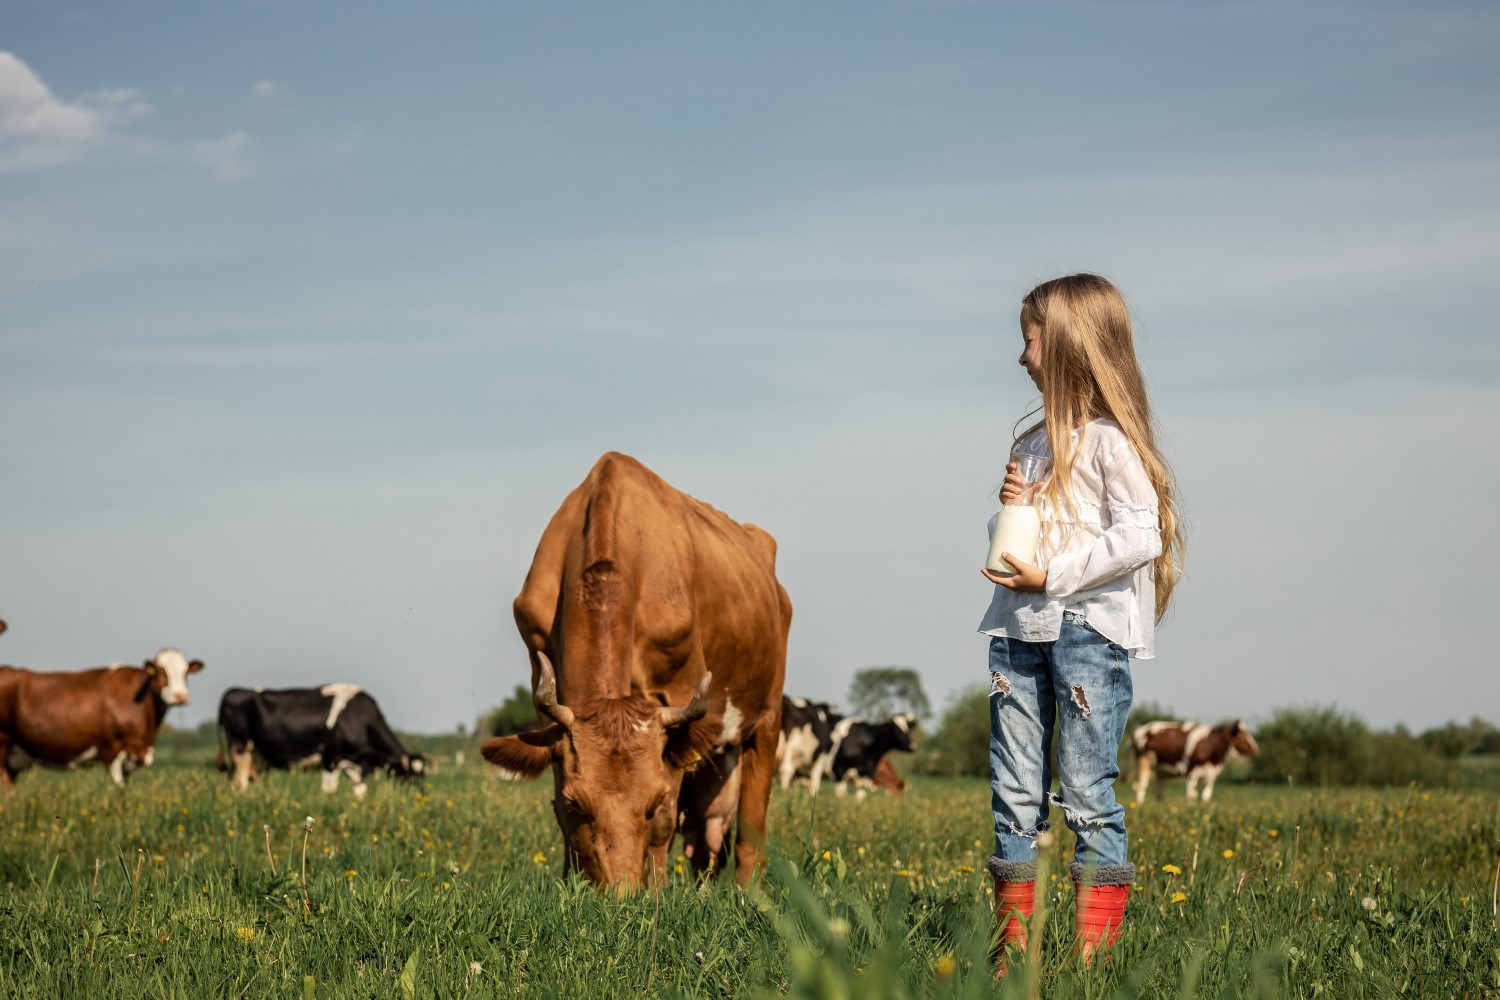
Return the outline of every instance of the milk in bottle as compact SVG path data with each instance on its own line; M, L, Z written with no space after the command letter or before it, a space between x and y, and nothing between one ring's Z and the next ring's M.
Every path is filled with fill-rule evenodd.
M1011 455L1011 461L1017 464L1019 473L1029 486L1017 500L1002 506L995 524L985 568L1000 575L1007 576L1015 575L1017 570L1001 557L1002 552L1008 552L1018 559L1030 563L1035 561L1041 530L1040 516L1034 502L1037 487L1050 468L1049 456L1029 451ZM1032 444L1035 449L1041 448L1043 439Z

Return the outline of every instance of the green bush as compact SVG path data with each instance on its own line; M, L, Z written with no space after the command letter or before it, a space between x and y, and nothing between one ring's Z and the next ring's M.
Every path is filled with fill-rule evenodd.
M922 773L950 776L988 776L989 728L988 685L977 684L962 690L952 698L940 717L935 734L915 763L916 769Z
M1319 786L1342 786L1364 784L1369 780L1373 759L1373 741L1367 725L1356 714L1339 712L1336 706L1283 707L1274 710L1270 720L1255 726L1256 738L1261 750L1252 767L1252 780Z

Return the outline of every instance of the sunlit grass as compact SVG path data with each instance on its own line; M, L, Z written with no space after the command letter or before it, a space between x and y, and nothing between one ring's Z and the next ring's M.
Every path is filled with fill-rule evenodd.
M862 802L792 792L771 801L772 868L749 893L724 880L705 886L674 870L664 891L619 899L558 878L560 842L548 802L550 783L496 782L479 767L440 772L420 788L377 780L366 801L319 792L317 776L277 774L239 795L207 767L160 766L137 774L123 793L100 770L28 773L0 803L0 996L740 996L945 996L1028 995L1023 972L996 988L989 980L990 914L988 789L979 781L916 780L904 800L879 795ZM1066 835L1050 850L1040 996L1283 996L1496 995L1500 945L1492 907L1500 818L1495 794L1475 791L1287 791L1223 785L1207 808L1170 796L1128 811L1137 877L1126 934L1109 962L1082 969L1072 959Z

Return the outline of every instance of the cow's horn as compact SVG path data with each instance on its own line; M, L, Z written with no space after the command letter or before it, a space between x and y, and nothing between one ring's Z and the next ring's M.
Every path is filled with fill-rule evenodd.
M534 696L534 705L539 713L552 719L566 728L571 726L574 720L574 715L571 709L557 702L557 689L555 673L552 665L544 653L537 651L537 657L540 668L540 674Z
M712 679L712 673L706 673L697 686L693 697L689 704L680 708L665 706L660 709L660 720L664 729L698 720L706 714L709 706L709 695Z

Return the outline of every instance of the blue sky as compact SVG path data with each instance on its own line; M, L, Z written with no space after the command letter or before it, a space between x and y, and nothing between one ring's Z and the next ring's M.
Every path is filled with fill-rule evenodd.
M1500 11L1488 4L863 2L726 4L64 4L0 0L0 618L0 659L54 669L142 659L167 644L208 662L179 725L210 718L223 687L356 681L370 688L399 728L445 730L501 699L526 672L508 609L547 518L603 450L630 452L682 489L773 532L794 606L788 691L839 701L857 668L893 662L921 669L934 702L985 676L983 538L1012 424L1033 401L1018 355L1017 301L1038 279L1096 269L1124 287L1191 529L1189 574L1153 660L1136 666L1136 696L1201 718L1262 717L1275 705L1333 702L1382 726L1500 715L1500 671L1481 625L1500 540L1486 509L1500 482L1489 438L1499 419Z

